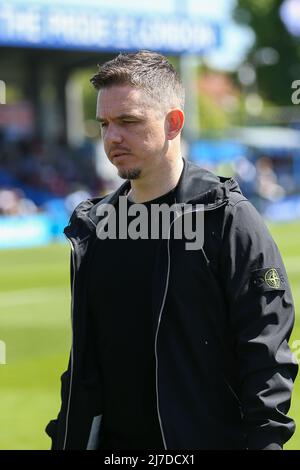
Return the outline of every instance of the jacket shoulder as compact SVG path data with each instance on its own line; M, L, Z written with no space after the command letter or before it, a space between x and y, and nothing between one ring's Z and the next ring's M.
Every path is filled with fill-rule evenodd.
M81 218L88 213L91 209L93 207L97 204L104 199L110 195L105 195L105 196L94 198L90 198L82 201L76 206L71 215L69 220L69 224L73 222L76 219Z

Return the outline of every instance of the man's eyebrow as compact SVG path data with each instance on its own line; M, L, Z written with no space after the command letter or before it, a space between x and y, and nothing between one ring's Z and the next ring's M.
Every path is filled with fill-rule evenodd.
M142 120L143 118L143 116L135 114L122 114L118 116L117 115L114 119L116 120L121 119L131 119ZM106 119L98 117L96 117L96 120L100 122L106 122Z

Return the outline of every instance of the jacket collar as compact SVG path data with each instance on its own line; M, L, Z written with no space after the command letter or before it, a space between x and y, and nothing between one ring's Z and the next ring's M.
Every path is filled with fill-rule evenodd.
M189 203L209 205L222 203L228 201L230 192L241 192L237 183L234 179L219 177L212 173L184 159L184 164L182 172L175 191L176 203ZM117 190L102 198L96 198L84 201L76 208L70 220L68 232L73 231L70 226L76 221L80 219L91 228L96 227L100 217L97 214L97 210L100 204L107 204L116 205L120 195L124 195L130 188L130 181L126 180Z
M229 191L231 190L238 189L238 184L231 178L227 178L219 177L209 171L202 168L197 165L185 160L184 161L184 167L177 186L176 193L176 201L179 203L188 203L211 204L223 201L229 197Z
M237 182L231 178L227 178L219 177L208 171L184 159L183 158L184 165L176 190L175 195L177 203L188 203L211 204L222 202L229 198L229 192L232 191L240 192ZM95 199L93 205L89 211L89 217L96 226L99 219L97 215L97 210L100 204L109 204L116 205L120 195L124 195L131 186L129 180L126 180L116 191L101 199Z

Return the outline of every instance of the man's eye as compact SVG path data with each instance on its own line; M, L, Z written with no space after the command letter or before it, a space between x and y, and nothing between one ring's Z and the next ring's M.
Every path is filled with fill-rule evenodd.
M101 122L100 125L101 129L107 127L107 123L105 122Z

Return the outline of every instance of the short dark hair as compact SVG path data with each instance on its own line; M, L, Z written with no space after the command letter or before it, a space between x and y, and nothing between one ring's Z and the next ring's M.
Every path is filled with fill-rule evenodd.
M130 85L142 89L153 99L163 105L174 107L180 106L183 110L185 94L183 85L179 75L175 69L165 56L158 53L144 50L133 53L120 53L117 57L98 66L99 70L90 80L96 89L100 90L115 85Z

